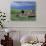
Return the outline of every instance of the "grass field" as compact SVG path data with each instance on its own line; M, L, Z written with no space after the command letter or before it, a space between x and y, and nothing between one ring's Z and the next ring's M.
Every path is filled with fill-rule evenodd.
M36 19L35 15L34 17L30 16L31 17L25 16L21 16L23 15L19 16L17 16L15 15L21 13L21 10L19 10L11 8L11 20L14 21L25 21L36 20ZM32 12L32 10L23 10L26 12Z

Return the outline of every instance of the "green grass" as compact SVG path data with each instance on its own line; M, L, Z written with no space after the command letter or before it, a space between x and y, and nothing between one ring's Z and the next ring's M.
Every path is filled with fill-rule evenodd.
M37 17L33 17L23 16L16 16L17 13L21 13L21 10L11 9L11 20L14 21L26 21L35 20L36 18ZM31 10L30 10L24 10L25 12L29 12L27 11L32 12Z

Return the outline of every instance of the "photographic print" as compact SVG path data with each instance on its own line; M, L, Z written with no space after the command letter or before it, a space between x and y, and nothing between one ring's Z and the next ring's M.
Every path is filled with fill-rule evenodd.
M26 2L28 1L23 2L25 1L13 1L11 4L11 20L14 21L28 21L33 20L31 21L36 20L36 2L34 1Z

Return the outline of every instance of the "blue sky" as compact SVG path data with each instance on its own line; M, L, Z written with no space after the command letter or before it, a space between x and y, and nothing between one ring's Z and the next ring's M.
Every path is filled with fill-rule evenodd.
M11 7L12 8L21 9L25 9L26 11L26 9L30 10L31 9L35 9L36 6L36 2L12 2Z

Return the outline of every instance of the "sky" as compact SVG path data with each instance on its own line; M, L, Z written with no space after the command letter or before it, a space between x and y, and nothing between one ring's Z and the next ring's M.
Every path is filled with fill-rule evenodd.
M21 9L26 9L31 10L29 9L34 9L36 5L36 2L13 2L11 5L12 8Z

